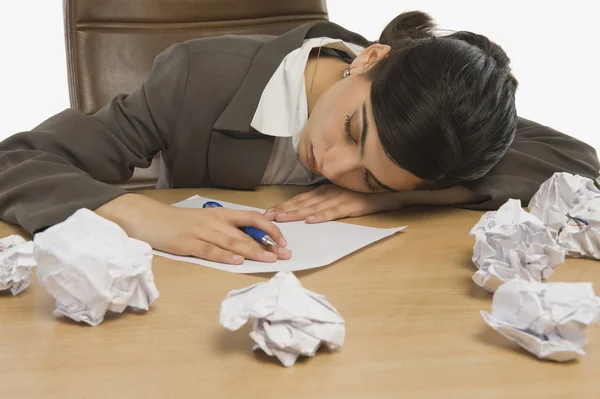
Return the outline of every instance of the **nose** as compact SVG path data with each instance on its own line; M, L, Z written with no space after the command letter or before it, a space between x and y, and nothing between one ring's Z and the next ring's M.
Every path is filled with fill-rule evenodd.
M348 147L330 147L323 156L321 168L321 173L327 180L339 180L341 176L356 169L356 168L360 167L360 160L355 151Z

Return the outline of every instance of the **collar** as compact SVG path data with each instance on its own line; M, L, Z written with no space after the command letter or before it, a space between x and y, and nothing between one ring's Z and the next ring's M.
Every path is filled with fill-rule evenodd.
M314 48L328 48L340 51L347 54L352 59L359 55L364 49L363 47L337 39L326 37L320 37L305 40L300 48L294 50L287 55L272 76L263 91L255 113L250 125L259 132L265 135L277 137L292 137L294 150L297 151L299 136L308 121L308 110L306 90L313 83L305 82L304 72L311 52Z
M245 133L251 136L263 135L250 126L258 105L264 89L286 55L302 46L305 39L320 37L329 37L366 47L371 43L360 35L347 30L336 24L328 21L317 21L303 25L284 34L262 45L255 56L243 83L227 107L214 125L214 130L225 133Z

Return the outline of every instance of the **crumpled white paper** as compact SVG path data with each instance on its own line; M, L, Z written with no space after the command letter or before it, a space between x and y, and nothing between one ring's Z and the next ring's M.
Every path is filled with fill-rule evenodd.
M565 223L566 214L579 203L588 201L596 197L600 196L600 189L597 188L594 181L588 178L563 172L559 172L554 174L551 178L542 184L529 203L529 207L531 214L539 218L550 229L551 233L556 234Z
M553 272L555 267L565 261L565 249L558 245L545 225L536 217L526 212L522 209L520 200L511 199L496 211L486 212L470 232L476 239L472 260L479 270L473 276L473 282L493 293L502 283L514 278L518 278L530 281L540 281L550 276Z
M494 295L491 314L481 310L482 316L487 324L508 339L515 342L528 351L539 357L561 362L572 360L585 353L583 347L587 341L587 325L600 322L600 298L596 297L591 283L539 283L516 279L507 282L498 288Z
M0 291L10 290L13 296L18 294L24 290L29 286L31 280L32 268L36 266L33 251L33 241L26 241L21 237L16 235L12 235L7 237L0 239Z
M37 264L37 276L40 283L56 301L55 316L63 315L75 320L95 326L102 322L107 311L122 313L128 305L135 310L148 310L149 306L158 296L151 267L152 261L152 249L147 243L131 238L116 224L87 209L80 209L65 221L35 235L34 240L34 247Z
M570 256L577 257L590 257L596 259L600 259L600 196L590 200L586 199L569 211L566 222L559 231L557 241L560 245L568 250Z
M254 320L254 327L250 335L256 343L252 350L260 348L270 356L276 356L284 366L289 367L294 365L299 355L314 356L323 342L332 350L343 346L345 331L345 322L333 306L329 304L325 297L303 288L292 272L278 272L269 282L256 284L243 289L230 291L221 306L220 325L232 331L237 330L250 320Z

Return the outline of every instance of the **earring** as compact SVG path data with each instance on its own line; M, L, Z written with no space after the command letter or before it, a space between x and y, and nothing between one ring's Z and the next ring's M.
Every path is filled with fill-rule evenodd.
M343 72L343 78L348 78L346 77L350 76L351 72L350 74L350 70L349 68L347 69Z

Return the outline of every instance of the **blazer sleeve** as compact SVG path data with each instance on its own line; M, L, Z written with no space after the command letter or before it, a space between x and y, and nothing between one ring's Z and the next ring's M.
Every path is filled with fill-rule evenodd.
M0 143L0 218L7 222L20 225L30 234L62 221L81 208L94 209L127 192L110 184L127 181L132 175L135 167L147 168L158 151L167 151L171 135L176 131L179 114L185 93L188 70L188 48L183 44L178 44L164 51L156 58L151 71L143 84L131 94L117 96L108 104L93 115L86 115L70 108L57 114L30 131L14 135Z
M498 208L511 198L520 199L523 206L527 206L530 200L542 183L548 179L556 172L568 172L593 179L597 178L600 172L600 164L595 149L589 145L574 138L553 129L525 119L520 117L515 138L513 143L501 161L483 178L463 184L476 193L488 199L483 203L459 206L463 208L481 210L492 210Z

